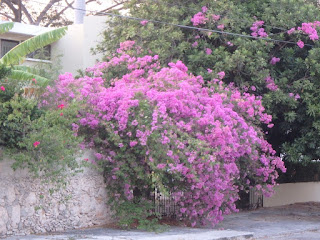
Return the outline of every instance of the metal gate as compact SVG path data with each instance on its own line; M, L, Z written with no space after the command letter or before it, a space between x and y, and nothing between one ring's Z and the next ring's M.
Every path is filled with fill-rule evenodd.
M155 189L154 196L154 208L155 213L159 214L163 217L172 217L172 218L176 217L177 209L178 211L177 206L174 199L174 195L173 197L170 191L168 194L163 194L157 189Z

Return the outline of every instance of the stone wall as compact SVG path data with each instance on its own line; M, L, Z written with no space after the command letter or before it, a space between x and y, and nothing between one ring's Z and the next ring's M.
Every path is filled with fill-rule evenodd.
M18 170L14 172L11 168L12 161L5 159L0 159L0 238L10 235L23 235L33 233L41 233L59 231L70 229L89 227L103 225L109 223L111 214L106 204L107 198L106 190L102 175L98 172L91 169L85 169L84 172L76 174L68 179L68 186L64 189L50 194L49 187L41 182L41 180L32 178L26 170Z

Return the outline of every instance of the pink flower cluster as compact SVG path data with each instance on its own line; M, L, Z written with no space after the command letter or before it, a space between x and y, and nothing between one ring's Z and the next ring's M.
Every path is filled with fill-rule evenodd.
M274 91L275 91L279 88L278 87L275 83L273 79L272 80L271 76L267 76L265 80L267 84L266 86L269 90Z
M265 31L263 27L262 27L264 23L264 21L257 21L253 23L251 28L249 29L252 31L251 35L255 37L261 37L265 38L269 36L268 35Z
M72 126L78 132L79 127L89 129L94 139L104 128L108 136L100 145L93 140L88 139L96 148L98 161L105 160L111 172L107 182L113 190L118 185L119 192L115 193L118 198L122 197L128 201L133 200L133 189L140 186L135 179L138 173L156 176L154 179L160 186L167 181L163 178L167 175L174 184L173 189L175 200L180 208L179 216L188 218L193 226L197 223L205 224L209 222L215 224L221 220L224 215L236 210L235 202L239 199L238 191L259 185L264 193L270 193L278 175L277 170L286 171L280 158L275 156L275 152L265 138L259 126L260 122L271 126L271 116L265 113L261 101L254 96L247 93L243 94L235 88L225 87L219 82L212 87L203 87L204 78L187 73L188 69L180 60L160 69L157 56L131 57L122 48L119 52L121 56L115 56L107 62L99 63L88 70L89 75L75 80L71 74L62 75L56 83L56 87L49 89L60 104L75 99L84 103L79 115L79 123ZM101 75L117 67L126 68L126 73L115 79L103 79ZM136 159L118 158L124 151L128 154L142 152ZM218 73L220 80L225 76L224 72ZM112 82L111 86L106 85L106 82ZM126 49L129 43L123 43ZM140 176L139 181L144 180Z
M272 57L271 61L270 59L270 64L274 65L278 62L280 62L280 58Z
M300 99L300 95L299 94L289 93L290 94L288 95L296 100Z
M298 48L303 48L304 46L304 42L300 40L297 42L297 45L300 47Z
M311 23L302 23L302 26L297 28L299 29L297 30L301 30L303 33L307 34L312 41L319 40L319 37L317 32L316 27L319 27L320 25L318 21L317 22Z
M205 5L204 7L203 5L201 13L200 11L191 18L191 22L193 23L193 26L198 26L204 24L206 24L211 18L213 22L218 22L216 21L220 20L220 15L210 14L212 15L207 14L206 16L207 11L208 13L208 9ZM219 30L223 30L225 27L225 25L224 24L221 24L217 25L217 27ZM213 33L211 32L209 32L208 35L209 36Z
M144 26L149 22L147 20L144 20L139 23Z
M293 28L292 28L286 32L290 35L296 32L299 32L308 35L309 39L313 41L319 40L319 36L317 30L318 27L320 27L320 22L318 21L313 21L315 22L303 23L302 23L301 27ZM297 45L301 48L305 47L304 46L304 42L301 40L300 39L297 43Z
M205 15L203 12L199 12L192 17L194 18L191 18L191 22L193 23L193 26L198 26L202 24L204 24L209 20Z

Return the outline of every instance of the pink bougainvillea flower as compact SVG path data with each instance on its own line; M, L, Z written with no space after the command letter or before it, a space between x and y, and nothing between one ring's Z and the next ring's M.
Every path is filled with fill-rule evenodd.
M36 148L40 143L41 142L37 141L33 143L33 146Z
M278 86L276 85L274 81L271 77L272 76L269 76L265 78L265 80L267 84L266 86L269 90L274 91L278 90Z
M206 48L206 53L207 55L211 55L212 51L210 48Z
M144 20L139 23L144 26L149 22L147 20Z
M304 46L304 42L300 40L297 42L297 45L301 48L305 47Z
M166 167L166 164L162 163L163 164L158 164L157 167L158 169L162 169Z
M202 7L202 12L205 13L207 12L208 8L205 6Z
M271 61L270 59L270 64L274 65L281 60L279 59L281 58L272 57Z
M212 73L212 70L209 68L207 69L208 73Z
M266 33L264 28L262 27L264 23L264 21L255 21L252 25L252 27L250 27L251 32L252 30L251 36L256 37L264 38L268 37L268 34Z
M58 104L58 108L62 109L61 110L66 106L64 104L60 104L59 106Z
M220 15L214 15L213 13L212 17L214 21L218 21L220 19Z
M295 95L295 100L296 100L300 99L300 95L298 94Z
M194 47L198 46L198 42L196 40L192 45L192 47Z
M290 35L292 34L297 30L295 28L291 28L291 29L286 32Z
M129 143L130 147L133 147L139 143L136 141L130 141L130 145Z
M229 41L227 43L228 46L233 46L233 43Z
M188 210L185 208L180 208L180 212L182 213L184 213Z
M203 24L205 24L208 19L202 12L199 12L192 17L194 18L191 18L191 22L193 23L193 26L197 26Z
M221 30L223 30L225 26L223 25L225 24L220 24L222 25L218 25L217 28Z
M222 71L218 73L219 78L222 79L225 77L225 73L226 72Z
M137 120L133 120L131 124L134 126L137 126L139 124Z
M0 89L3 91L5 91L5 87L3 86L1 86Z

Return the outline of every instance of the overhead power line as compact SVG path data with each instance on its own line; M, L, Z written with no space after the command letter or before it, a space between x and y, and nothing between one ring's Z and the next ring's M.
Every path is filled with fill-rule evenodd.
M254 39L255 40L259 40L259 39L267 41L282 43L292 44L296 45L297 43L296 42L281 40L269 38L260 37L256 37L249 35L242 34L224 31L211 29L197 27L193 26L189 26L180 24L176 24L162 21L150 19L141 18L137 17L127 16L119 14L104 12L106 13L100 13L97 15L102 16L108 16L126 19L137 21L146 21L159 24L168 25L181 28L192 30L204 31L209 32L216 33L224 35L234 36L238 37ZM29 0L33 2L41 4L45 4L34 0ZM96 13L95 11L85 10L88 13ZM314 45L308 44L304 44L305 46L314 47ZM84 9L75 8L73 7L74 10L82 10ZM63 6L59 5L55 7L65 7Z
M290 41L280 40L269 38L260 37L256 37L249 35L235 33L223 31L197 27L171 23L155 20L142 18L127 16L111 13L102 13L98 15L117 17L133 20L141 21L145 21L162 24L169 25L182 28L209 32L222 34L240 37L248 38L257 40L261 39L263 40L276 42L292 44L296 45L298 43ZM303 44L306 46L312 47L315 45L307 44Z

